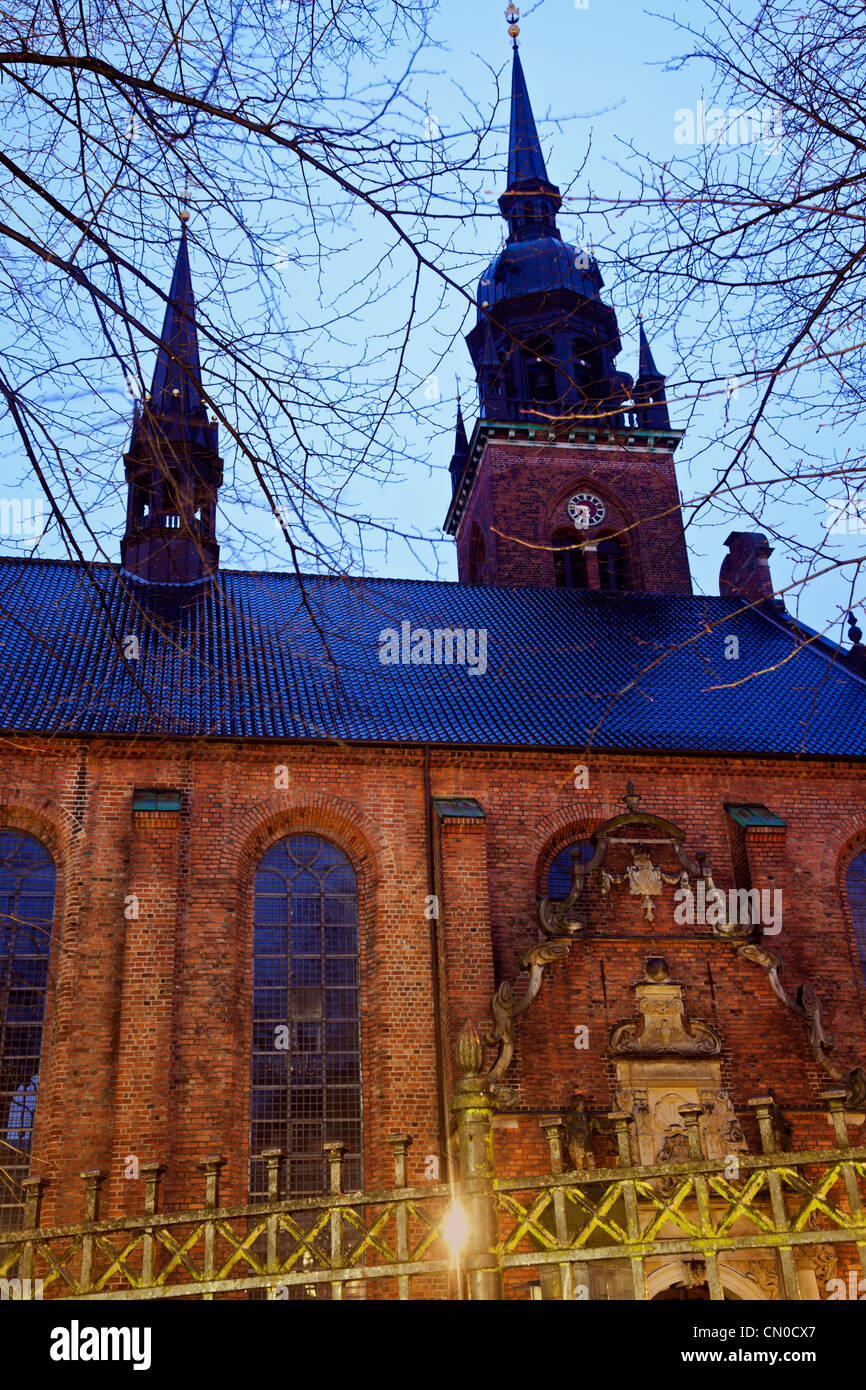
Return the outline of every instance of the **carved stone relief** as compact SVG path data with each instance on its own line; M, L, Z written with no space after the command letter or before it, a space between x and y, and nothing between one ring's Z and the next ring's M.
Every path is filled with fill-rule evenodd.
M747 1146L728 1092L722 1087L720 1063L708 1060L641 1059L617 1062L616 1107L634 1117L633 1131L637 1162L644 1165L688 1159L687 1135L678 1108L688 1104L700 1104L704 1110L699 1122L704 1153L710 1158L723 1158L731 1153L746 1152Z
M610 1033L610 1048L613 1055L635 1054L646 1056L681 1055L685 1056L718 1055L722 1049L721 1039L713 1027L696 1020L686 1021L682 986L670 980L665 961L659 957L651 957L645 964L645 979L634 987L641 1019L616 1024Z

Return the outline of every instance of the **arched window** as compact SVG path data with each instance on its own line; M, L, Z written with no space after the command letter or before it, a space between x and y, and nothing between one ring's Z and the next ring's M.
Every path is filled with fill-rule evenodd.
M555 582L557 587L583 589L588 588L587 567L585 553L579 548L580 537L576 531L563 531L555 534L553 538Z
M846 888L849 907L853 923L854 933L862 971L866 981L866 850L855 857L849 865L846 881Z
M629 579L627 557L624 545L616 537L607 537L599 542L597 551L599 571L600 586L603 591L612 592L621 592L627 589Z
M528 342L525 357L527 387L529 399L535 402L553 402L557 400L556 373L552 361L554 350L552 339L546 335L538 335Z
M362 1127L357 880L351 864L341 849L318 837L302 833L273 844L259 863L255 881L250 1191L253 1200L267 1193L266 1167L259 1157L267 1149L280 1148L288 1153L287 1190L294 1195L320 1194L328 1185L323 1146L329 1142L345 1143L344 1185L348 1191L362 1188Z
M579 852L579 862L587 864L594 854L594 848L588 840L580 840L559 851L549 867L547 878L547 896L552 901L563 901L571 890L575 849Z
M42 844L25 834L9 830L0 832L0 1171L0 1229L14 1229L23 1221L23 1181L30 1172L57 875L50 853Z
M486 559L486 547L483 533L477 523L473 523L470 537L468 561L469 567L469 583L479 582L482 576Z

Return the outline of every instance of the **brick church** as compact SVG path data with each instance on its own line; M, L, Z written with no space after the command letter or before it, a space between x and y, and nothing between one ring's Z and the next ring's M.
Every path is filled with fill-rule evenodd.
M218 430L203 401L187 228L183 226L151 393L137 409L125 463L129 502L118 564L0 559L0 1228L54 1230L90 1220L201 1208L203 1160L221 1206L265 1201L278 1170L285 1201L326 1193L336 1160L344 1194L389 1188L396 1145L403 1188L455 1184L471 1159L459 1146L453 1116L462 1095L487 1116L497 1179L554 1173L554 1195L607 1170L660 1169L639 1191L634 1217L687 1174L707 1220L741 1164L756 1193L693 1259L652 1249L637 1275L631 1226L631 1263L586 1257L590 1298L819 1298L856 1268L856 1163L841 1234L826 1198L795 1218L797 1154L855 1154L866 1139L866 654L852 620L851 647L837 646L794 621L774 592L767 538L742 529L728 538L717 595L693 594L674 463L681 437L643 324L634 377L620 367L619 325L595 260L560 233L561 196L546 167L515 40L507 185L499 201L508 236L479 283L477 321L467 340L478 383L478 416L470 435L459 415L445 529L457 542L458 583L221 570L217 519L222 471ZM566 1257L504 1284L514 1298L564 1296L550 1273L580 1264ZM735 1224L754 1207L757 1234Z

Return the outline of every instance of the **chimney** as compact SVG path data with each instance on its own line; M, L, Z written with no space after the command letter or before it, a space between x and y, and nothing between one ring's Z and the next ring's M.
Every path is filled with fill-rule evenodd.
M720 595L724 597L736 597L750 603L768 600L773 602L776 607L783 608L783 603L774 597L774 588L768 558L774 553L763 533L731 532L725 543L729 551L722 564L720 572Z

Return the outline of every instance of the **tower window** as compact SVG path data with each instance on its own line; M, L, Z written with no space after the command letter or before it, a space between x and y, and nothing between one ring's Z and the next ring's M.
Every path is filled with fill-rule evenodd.
M626 551L621 542L612 536L600 541L598 548L598 559L600 586L603 591L612 592L622 592L628 588L628 568Z
M528 343L525 355L527 388L530 400L536 402L552 402L557 399L556 376L551 360L553 356L553 343L547 335L539 335Z
M553 539L555 580L557 588L588 589L586 555L579 547L579 537L575 531L564 531L556 534Z
M486 557L486 548L483 534L477 523L473 523L470 539L468 560L469 568L469 582L475 583L480 581L483 573Z

